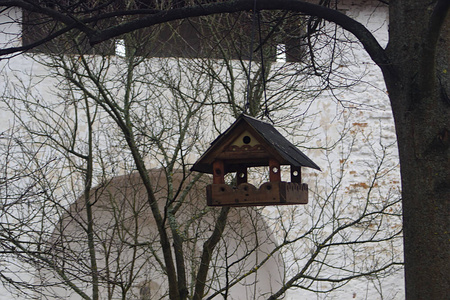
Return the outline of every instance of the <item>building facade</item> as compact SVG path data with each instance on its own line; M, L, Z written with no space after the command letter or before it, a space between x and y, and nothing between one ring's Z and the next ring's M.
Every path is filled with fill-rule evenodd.
M269 67L265 92L249 85L239 65L248 64L249 56L243 51L252 41L247 38L239 41L239 51L232 55L230 69L219 62L217 52L205 60L205 50L211 49L211 45L203 45L198 35L192 36L191 24L176 27L173 44L188 40L187 46L156 48L148 53L133 52L144 62L132 71L136 84L129 91L132 96L130 115L148 169L162 210L167 202L182 196L185 205L178 221L185 230L187 260L193 263L185 268L191 277L198 265L202 246L213 229L219 211L205 209L203 192L204 184L189 186L196 174L180 179L180 169L190 166L214 138L229 126L235 116L243 110L264 118L264 108L270 108L266 117L320 166L322 172L307 172L303 178L310 188L309 203L305 206L234 209L230 214L227 229L213 257L214 267L209 275L209 296L234 299L261 299L278 289L307 266L295 289L289 290L285 296L292 299L404 299L402 262L399 176L394 124L386 91L381 73L353 37L330 24L321 27L323 38L314 39L315 61L320 76L312 77L302 73L303 66L312 62L306 58L309 48L298 39L302 32L285 26L296 34L276 36L264 54L253 58L254 69L265 60ZM10 299L13 294L24 300L21 288L28 287L30 299L34 296L44 299L81 299L80 293L91 293L92 268L90 264L86 203L91 203L96 224L95 236L101 296L107 298L126 294L128 299L157 299L167 297L167 283L158 257L162 257L161 249L148 246L159 243L155 222L151 220L142 184L137 178L132 155L113 120L100 103L84 105L83 96L96 89L94 81L85 80L86 73L79 71L81 85L73 87L65 72L70 69L89 67L109 80L103 86L113 99L127 99L125 58L136 41L150 34L143 31L134 39L119 39L98 51L90 49L87 55L50 52L46 49L0 61L3 93L0 112L3 160L5 178L11 178L15 171L22 176L14 187L18 190L34 191L25 199L41 199L35 203L18 203L21 212L6 208L18 197L8 185L3 187L2 224L13 224L12 219L30 222L28 229L39 229L48 254L54 252L54 262L62 264L56 268L49 262L39 266L40 257L8 254L12 246L3 242L6 262L0 263L0 271L4 276L0 299ZM378 1L338 1L337 8L369 28L384 47L387 43L388 9ZM21 11L2 11L0 43L9 43L24 30L29 30L23 43L33 40L33 27L23 28L11 21L21 17ZM85 161L81 154L94 144L93 174L89 197L84 198L86 183ZM168 28L162 28L156 41L165 47L172 42L166 36ZM264 176L257 169L252 177L256 185ZM190 218L200 212L203 220L198 222ZM220 78L231 78L233 72L235 77L221 85ZM54 191L54 196L41 193L47 189ZM23 239L34 239L32 234L24 233ZM326 240L328 252L319 245ZM270 254L282 244L284 250ZM56 272L67 267L67 275ZM33 166L25 166L25 161L33 161ZM386 267L387 272L371 272ZM64 156L59 149L71 150ZM242 96L250 89L252 97ZM79 291L66 283L71 281ZM350 280L357 273L359 278Z

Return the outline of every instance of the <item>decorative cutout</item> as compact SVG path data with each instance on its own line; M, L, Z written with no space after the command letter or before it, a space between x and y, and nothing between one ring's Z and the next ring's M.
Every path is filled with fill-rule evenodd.
M252 146L248 145L244 145L240 146L236 145L231 145L224 151L229 152L265 152L263 146L259 145Z
M247 183L242 183L235 187L224 184L212 184L207 186L207 197L208 205L213 206L247 206L270 205L306 204L308 203L308 188L307 184L292 183L284 182L266 182L258 188L251 184ZM233 202L229 200L233 198Z
M240 134L232 143L232 145L239 146L247 145L252 146L254 146L260 144L260 142L248 131L246 130Z

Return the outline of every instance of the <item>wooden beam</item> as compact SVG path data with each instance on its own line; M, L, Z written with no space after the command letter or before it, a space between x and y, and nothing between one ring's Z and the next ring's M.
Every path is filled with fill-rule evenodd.
M281 180L281 173L280 164L277 160L273 159L269 159L269 178L270 182L280 182Z
M224 168L224 162L221 160L217 160L213 162L213 183L216 184L223 184L225 183L224 176L225 175Z
M246 167L245 166L241 166L237 171L236 176L236 184L238 185L242 183L247 183L248 177L248 172Z
M291 182L294 183L301 183L302 178L301 177L301 167L299 166L292 166L291 164Z

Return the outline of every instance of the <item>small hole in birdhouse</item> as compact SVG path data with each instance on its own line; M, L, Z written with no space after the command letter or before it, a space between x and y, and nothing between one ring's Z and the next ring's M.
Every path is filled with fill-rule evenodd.
M224 189L226 188L222 187L221 186L220 191L224 192L226 190Z
M243 143L245 144L249 144L251 142L251 138L248 136L244 136L243 139Z
M266 185L266 189L269 190L271 190L272 186L271 188L271 185Z
M295 177L299 176L298 175L298 171L295 171L291 174Z
M277 167L273 167L272 170L273 173L276 174L278 173L279 169Z
M221 175L221 170L217 168L216 170L215 168L215 172L217 175Z

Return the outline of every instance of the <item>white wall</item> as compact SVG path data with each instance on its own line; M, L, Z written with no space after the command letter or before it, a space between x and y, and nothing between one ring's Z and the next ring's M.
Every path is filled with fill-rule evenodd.
M317 127L317 134L307 146L319 148L336 142L343 130L348 129L351 135L356 139L351 147L354 152L343 168L346 174L342 184L344 191L342 201L353 201L357 196L367 193L368 180L371 168L382 155L383 150L388 151L386 169L390 167L394 170L380 180L378 193L398 195L399 187L398 161L395 144L395 130L387 94L381 73L368 56L359 45L355 44L350 48L342 48L349 53L350 59L342 60L338 69L342 70L343 82L348 78L359 78L361 83L336 90L333 95L329 93L320 96L308 110L315 114L313 127ZM286 299L404 299L402 271L391 276L369 280L354 281L328 294L316 294L301 290L289 292ZM382 46L387 45L388 31L388 12L386 7L380 6L379 1L362 1L344 0L339 4L338 8L368 27L374 34ZM309 150L304 152L323 168L323 173L318 173L306 171L305 181L310 184L310 189L326 190L329 176L333 170L340 168L341 154L345 147L349 147L350 139L345 143L338 145L329 157L324 157L324 150ZM47 71L32 60L19 55L8 62L0 61L0 74L5 80L0 85L10 85L14 82L18 83L22 80L38 82L38 75ZM19 29L13 25L5 25L0 32L0 43L4 43ZM38 89L46 98L50 96L55 83L50 80L39 82ZM0 131L4 131L11 126L11 118L4 110L0 109ZM0 22L13 18L12 11L7 11L0 16ZM0 287L0 299L11 299L11 295L4 289ZM402 250L400 246L395 249L397 255L401 256ZM402 226L396 222L390 226L395 227ZM322 58L327 59L327 53L322 53ZM345 38L353 38L346 33ZM310 203L315 198L310 195ZM353 213L349 207L348 214ZM271 215L270 208L266 214ZM313 184L317 177L318 183ZM373 251L377 251L376 244Z
M346 191L342 196L342 200L351 202L359 195L364 198L370 186L370 180L373 176L370 166L375 166L376 162L382 159L384 150L386 153L384 171L389 173L379 181L378 192L371 194L382 197L399 197L400 189L400 180L394 123L386 88L380 71L360 45L354 44L348 54L348 60L342 62L343 76L347 78L360 78L361 83L334 91L333 95L321 96L310 111L320 111L317 118L317 122L324 133L316 140L318 148L328 140L329 145L339 139L339 134L345 129L342 124L346 122L351 136L355 138L354 144L349 140L341 146L337 146L329 161L324 159L324 151L316 151L308 152L309 156L320 166L325 166L323 173L316 176L326 177L326 173L338 168L343 158L339 156L340 150L351 148L354 152L350 159L345 162L343 167L345 174L342 184ZM388 277L376 279L368 277L363 280L356 280L326 295L319 295L302 290L288 293L290 299L404 299L404 280L402 270ZM338 3L338 9L365 25L374 35L383 47L387 46L388 38L388 9L376 1L365 1L345 0ZM388 250L401 261L402 255L402 245L397 242L394 248ZM401 228L401 223L398 221L388 225L392 228ZM350 204L347 211L350 215L354 212ZM355 39L350 34L344 34L345 38ZM375 244L372 251L381 250ZM339 104L330 99L338 99ZM334 167L327 168L328 164ZM391 168L391 172L386 171ZM337 113L340 117L336 118Z

